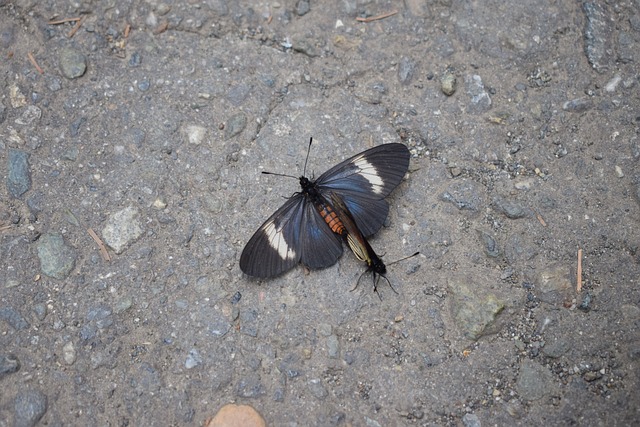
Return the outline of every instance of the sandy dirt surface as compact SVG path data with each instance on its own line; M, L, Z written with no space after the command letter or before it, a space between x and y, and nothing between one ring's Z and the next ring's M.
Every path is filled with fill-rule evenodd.
M14 1L0 0L0 426L67 425L127 426L201 425L227 403L251 404L271 426L524 425L632 426L640 424L640 66L640 1L330 1ZM316 176L354 154L378 144L400 142L412 151L409 174L391 195L388 221L370 242L387 263L420 250L420 255L390 266L388 277L398 294L382 283L379 300L367 278L352 290L366 266L346 250L336 265L317 272L298 267L277 278L260 281L244 276L237 265L243 246L263 221L300 187L296 180L260 174L261 170L301 175L310 136L314 138L307 174Z

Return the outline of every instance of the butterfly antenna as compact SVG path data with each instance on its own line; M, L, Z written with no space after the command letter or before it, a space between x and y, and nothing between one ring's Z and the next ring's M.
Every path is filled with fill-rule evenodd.
M297 179L299 178L291 175L290 175L278 173L266 171L262 171L262 174L273 175L278 176L292 178Z
M406 260L415 256L419 255L420 254L419 250L411 255L405 257L394 261L386 265L389 266L395 264L402 261Z
M306 157L304 166L303 171L303 176L306 176L306 168L308 160L310 153L311 146L313 138L311 136L310 138L307 155Z

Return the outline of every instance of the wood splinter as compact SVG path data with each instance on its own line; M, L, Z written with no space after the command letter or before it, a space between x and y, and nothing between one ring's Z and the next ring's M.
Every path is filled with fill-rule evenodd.
M577 260L577 270L576 274L577 278L577 284L576 289L577 293L581 293L582 283L582 255L583 251L580 247L580 249L578 249Z
M399 11L395 10L390 12L376 16L363 18L364 17L357 17L355 18L357 21L366 23L378 20L384 19L388 17L392 16L398 13L398 12Z
M43 69L39 66L35 58L31 52L28 52L27 55L29 60L34 67L35 67L39 74L43 74L44 73Z
M92 228L88 228L90 229L87 229L87 233L91 236L98 246L102 257L105 261L109 262L111 259L108 251L104 243L94 231Z

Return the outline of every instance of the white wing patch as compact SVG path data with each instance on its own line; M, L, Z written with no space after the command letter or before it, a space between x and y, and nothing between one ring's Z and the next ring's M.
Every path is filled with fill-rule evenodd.
M274 223L270 222L264 226L263 230L267 237L267 239L270 245L278 254L283 260L290 259L295 259L296 255L295 251L291 248L289 246L284 238L282 228L278 229Z
M356 160L354 163L359 169L358 174L367 180L370 184L374 193L379 194L383 194L384 184L382 178L378 174L377 170L372 164L367 161L365 157Z

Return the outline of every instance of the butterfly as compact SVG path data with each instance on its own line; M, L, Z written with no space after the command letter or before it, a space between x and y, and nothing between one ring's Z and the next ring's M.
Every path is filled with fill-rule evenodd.
M408 170L410 154L406 146L398 143L380 145L357 154L333 167L313 181L302 175L299 179L301 191L295 193L272 215L259 228L249 240L240 256L240 268L245 274L260 278L270 278L280 275L300 263L311 269L321 269L334 265L343 253L343 239L359 259L368 263L368 270L383 276L387 272L384 265L365 239L376 233L382 226L388 214L389 207L385 199L399 184Z

